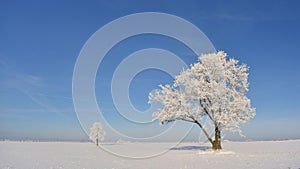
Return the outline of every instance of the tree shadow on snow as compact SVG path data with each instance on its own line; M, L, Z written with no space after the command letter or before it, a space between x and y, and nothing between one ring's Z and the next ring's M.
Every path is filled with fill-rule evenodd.
M212 148L208 146L183 146L181 147L174 147L169 149L172 150L200 150L204 151Z

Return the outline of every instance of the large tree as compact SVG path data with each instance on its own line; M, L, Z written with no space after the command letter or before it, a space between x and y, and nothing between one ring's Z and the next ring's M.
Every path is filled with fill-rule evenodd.
M250 100L246 95L248 88L248 67L244 64L239 64L237 60L233 59L227 59L227 54L220 50L220 52L202 55L200 56L198 61L190 66L190 68L183 70L175 79L173 85L160 85L160 90L156 90L149 94L149 103L157 102L163 106L158 111L153 113L153 118L159 120L163 124L177 120L181 120L197 124L202 130L212 145L213 150L222 149L221 142L221 131L228 130L226 131L239 132L241 135L240 124L246 122L255 116L255 109L251 107ZM208 117L211 123L214 127L214 138L211 137L201 122L204 117Z

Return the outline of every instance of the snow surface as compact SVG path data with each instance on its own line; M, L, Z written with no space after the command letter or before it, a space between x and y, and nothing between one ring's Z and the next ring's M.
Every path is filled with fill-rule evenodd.
M98 148L92 143L60 142L24 142L0 141L0 168L3 169L97 169L111 168L118 169L145 169L149 168L176 169L216 168L245 169L249 168L270 169L274 168L283 169L287 169L291 168L296 169L300 168L300 140L290 140L288 141L266 141L244 142L235 142L227 141L223 142L223 150L216 152L210 150L210 146L197 143L181 143L164 154L150 158L142 159L131 159L119 157L106 152ZM151 152L153 147L168 147L169 143L125 143L104 143L104 147L109 147L113 149L131 152L138 152L142 150Z

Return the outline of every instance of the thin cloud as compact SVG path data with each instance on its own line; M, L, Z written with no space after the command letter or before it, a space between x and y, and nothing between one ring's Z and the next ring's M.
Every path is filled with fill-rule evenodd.
M17 106L13 109L6 109L6 112L23 113L29 112L36 113L34 112L47 113L54 113L63 118L69 121L69 117L65 114L75 111L70 108L58 108L52 103L53 98L62 98L70 100L72 99L70 97L58 96L46 94L48 91L49 86L45 82L45 80L41 77L31 74L19 71L12 65L0 59L0 66L1 64L0 71L1 76L0 83L1 89L7 93L10 91L18 91L29 99L34 103L36 108L32 109L15 109Z
M5 112L5 114L9 115L21 113L22 113L25 117L27 113L56 113L58 110L56 109L52 109L36 108L25 108L27 109L21 108L12 108L8 109L4 109L3 112ZM59 112L64 113L68 113L75 110L71 109L73 108L66 108L64 109L60 109L59 108Z
M222 13L224 14L217 14L209 15L201 16L200 19L207 19L211 20L212 19L221 20L236 21L254 21L255 19L255 18L248 16L237 15L226 13Z

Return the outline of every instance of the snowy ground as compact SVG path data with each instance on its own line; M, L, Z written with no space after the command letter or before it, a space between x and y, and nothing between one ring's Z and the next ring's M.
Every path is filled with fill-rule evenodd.
M300 168L300 140L292 140L288 141L268 141L246 142L223 142L224 151L214 152L208 149L207 145L200 145L197 143L182 143L174 148L170 149L167 153L151 158L141 159L131 159L119 157L103 151L102 149L98 149L91 143L47 142L14 142L4 141L0 142L0 168L3 169L65 169L97 169L111 168L118 169L141 169L152 168L175 169L217 168L240 169L254 168L259 169L263 168L270 169L274 168L283 169L291 168L296 169ZM140 149L152 151L154 147L159 147L163 148L168 147L168 143L121 143L117 144L105 144L104 146L111 148L113 150L127 151L137 155Z

